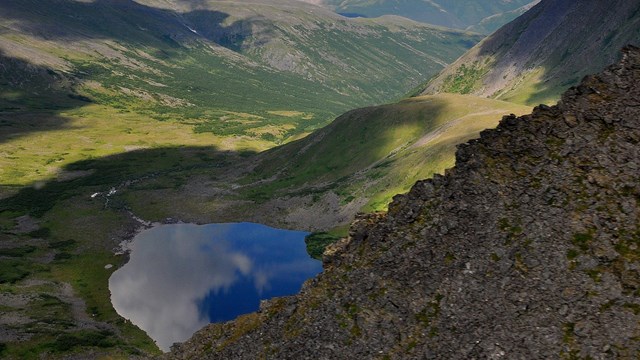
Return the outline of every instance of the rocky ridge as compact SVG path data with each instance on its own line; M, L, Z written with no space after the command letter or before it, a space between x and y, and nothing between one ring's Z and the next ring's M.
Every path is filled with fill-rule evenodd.
M599 75L585 77L580 85L566 92L556 107L538 106L531 115L504 117L496 129L483 131L480 138L459 146L455 167L442 176L417 182L407 194L396 196L385 214L361 215L352 225L349 236L325 252L323 274L307 282L299 295L265 302L258 313L243 316L230 323L209 325L184 344L174 346L168 358L297 358L373 358L524 359L547 358L636 358L640 353L640 133L640 48L626 47L622 60Z

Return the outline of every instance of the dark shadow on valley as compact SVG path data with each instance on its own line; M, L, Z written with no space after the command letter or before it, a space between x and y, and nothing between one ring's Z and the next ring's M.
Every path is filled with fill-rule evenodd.
M55 114L60 111L87 105L91 100L74 92L73 87L73 79L59 71L43 66L35 65L23 60L9 57L0 49L0 144L11 139L33 132L57 130L67 128L69 119Z
M411 100L407 100L409 105L408 110L393 104L352 110L341 116L328 126L307 137L261 153L224 151L212 146L181 146L144 149L116 154L111 156L75 162L64 167L62 171L81 176L68 181L53 181L23 188L14 196L0 200L0 212L8 211L40 217L62 200L81 195L89 201L92 193L99 192L103 194L113 188L117 189L126 188L133 190L150 189L154 190L178 188L187 182L190 175L206 173L213 174L229 168L243 168L243 160L260 163L251 171L255 181L276 176L275 180L263 185L245 188L243 194L249 200L259 202L270 200L274 193L301 196L324 191L346 182L350 176L373 166L381 171L395 160L388 157L388 153L380 153L377 149L390 147L395 140L394 129L419 127L424 129L417 136L436 130L437 125L428 119L436 119L443 110L441 104L428 102L421 106L411 106Z
M44 184L37 184L23 188L14 196L0 200L0 212L8 211L40 217L61 201L79 195L86 196L88 200L93 192L107 193L111 188L120 190L137 184L143 181L164 177L171 179L165 186L169 188L179 187L185 179L180 173L203 169L215 169L235 164L243 158L253 156L254 152L243 152L221 151L214 147L181 146L137 150L100 158L80 161L65 166L63 172L82 174L77 178L67 181L58 181L52 180Z
M98 0L90 2L42 0L5 0L0 2L0 18L18 22L12 27L17 27L20 31L47 40L64 40L73 41L97 39L109 39L128 44L149 44L150 39L170 48L179 46L190 41L204 38L219 45L237 51L241 50L243 42L250 37L269 37L270 33L265 26L260 26L265 20L259 17L235 20L229 24L224 24L230 15L220 11L198 9L183 13L170 10L146 6L131 0ZM206 2L199 2L206 6Z

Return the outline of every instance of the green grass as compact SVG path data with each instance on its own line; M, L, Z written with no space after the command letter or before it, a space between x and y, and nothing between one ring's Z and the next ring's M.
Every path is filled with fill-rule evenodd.
M171 120L160 122L154 121L143 115L135 113L123 113L108 107L96 105L89 105L80 108L63 112L58 115L50 113L26 113L19 115L0 114L0 119L18 127L31 128L37 126L38 131L29 136L19 136L0 144L1 148L7 155L0 158L0 184L8 188L12 186L25 186L58 178L61 184L72 184L76 179L94 175L94 164L100 164L99 159L119 154L127 161L135 159L136 150L153 149L180 145L186 147L182 155L177 151L170 154L164 154L158 149L154 158L141 159L135 164L127 165L124 160L117 170L114 165L110 165L113 172L103 183L116 180L114 177L130 175L131 170L124 174L117 173L128 168L142 174L183 161L186 157L194 159L184 164L188 166L195 162L202 163L202 153L212 162L217 158L214 153L217 149L255 152L266 148L271 145L264 140L236 137L227 139L210 133L200 134L194 133L191 125ZM55 123L63 119L69 125L59 130ZM0 127L0 139L12 129ZM199 147L203 149L191 152L188 147Z
M566 88L566 86L557 86L545 84L543 81L545 72L544 68L537 68L524 74L516 86L503 92L499 97L502 100L522 104L527 104L533 106L540 104L552 104L556 103L560 95Z
M41 338L37 340L29 340L19 343L5 344L3 355L11 359L38 359L45 354L55 358L84 351L91 349L104 353L110 349L117 347L122 349L104 358L120 358L124 359L134 355L142 355L141 353L129 348L112 332L108 330L98 330L89 329L83 330L41 335Z
M273 199L299 197L310 203L322 205L327 194L334 193L339 197L339 206L362 211L384 211L394 195L407 191L418 179L428 178L453 166L456 145L478 135L481 130L495 126L505 113L523 114L529 112L529 108L504 102L463 95L444 94L410 99L399 103L358 110L345 114L329 126L303 139L295 141L227 166L205 173L199 170L181 172L188 178L182 188L172 188L168 177L161 183L156 180L145 182L122 195L126 202L136 213L147 219L157 221L170 217L205 222L212 218L222 218L226 221L235 221L243 216L250 217ZM224 191L211 191L199 187L203 181L210 182L210 188ZM198 201L185 201L190 196ZM242 171L251 167L251 173Z
M119 342L114 337L112 332L105 330L98 331L94 330L85 330L74 333L62 334L50 345L53 352L65 352L80 346L85 347L96 347L105 348L114 347Z
M32 268L30 263L26 261L22 260L10 259L0 259L0 284L4 283L8 283L12 284L28 276L32 272Z
M108 280L112 271L104 269L104 265L111 263L116 265L122 262L123 259L116 257L112 254L104 252L91 252L91 253L79 255L63 261L59 263L56 267L52 269L52 275L55 279L70 283L79 294L86 302L88 311L91 316L103 321L113 321L118 318L117 314L112 310L110 302L110 294L108 288Z
M100 250L101 244L109 238L109 232L100 226L112 226L123 223L117 219L110 220L103 214L99 216L101 222L87 222L88 211L84 216L84 225L89 234L93 234L95 243L86 243L89 239L80 226L82 219L75 224L71 222L56 223L57 211L51 211L44 221L52 224L49 242L41 245L15 248L4 252L16 257L0 259L0 290L8 294L22 294L31 298L26 307L8 308L2 311L14 312L30 320L20 326L20 331L34 335L30 340L5 343L4 355L9 358L24 359L37 359L44 354L59 355L98 349L102 352L126 358L126 354L158 354L158 349L145 333L130 323L126 322L116 313L111 305L108 287L108 279L111 274L125 259L121 256L114 256L111 250ZM69 303L60 296L58 284L65 282L73 286L74 292L84 300L89 317L93 320L108 324L118 329L119 335L110 331L96 330L83 330L77 326ZM83 239L83 251L78 254L78 242L74 240L57 240L66 233L60 227L63 227ZM39 263L38 254L54 250L56 255L52 262L46 265ZM27 279L41 281L42 285L26 285L21 281ZM117 266L112 269L105 269L104 265L109 263ZM6 241L19 241L19 238L8 237ZM102 232L96 236L92 229Z
M483 66L477 61L468 66L464 63L457 69L455 74L447 75L442 86L442 91L446 92L462 94L469 94L477 88L478 83L489 70L488 66Z
M330 233L324 232L316 232L318 233L313 233L305 237L305 241L307 249L308 254L313 258L320 260L322 260L323 253L327 246L334 243L342 238L342 236L338 236Z

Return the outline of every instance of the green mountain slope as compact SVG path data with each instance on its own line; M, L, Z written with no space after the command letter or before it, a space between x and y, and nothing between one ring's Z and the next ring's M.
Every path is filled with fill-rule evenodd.
M583 76L598 70L618 57L619 51L625 44L640 44L640 1L619 0L610 2L591 0L584 1L544 0L526 13L485 39L429 82L424 93L452 92L466 94L473 94L526 104L556 101L560 93L570 86L577 84Z
M366 210L384 210L393 195L405 190L419 178L429 177L453 165L453 153L456 145L478 135L481 130L495 126L503 115L526 112L530 108L503 102L466 96L445 94L408 99L398 103L351 111L338 118L328 126L297 142L268 151L261 156L264 162L253 170L265 179L275 176L275 180L269 182L277 187L281 183L298 188L326 186L333 187L335 192L347 196L341 201L348 202L353 199L363 200L368 199Z
M375 17L392 14L409 18L414 20L437 25L461 29L471 28L477 31L488 33L516 17L509 14L522 7L538 1L526 0L515 0L511 1L497 0L480 0L476 1L458 0L380 0L376 1L368 0L323 0L322 3L332 8L337 12L351 16ZM481 25L481 24L498 23L497 27Z
M124 191L126 200L135 213L148 220L161 220L167 217L200 222L215 221L236 221L247 219L290 228L326 230L350 221L355 213L361 211L385 210L393 195L406 190L418 179L442 172L453 165L455 148L457 144L477 136L480 131L495 126L503 115L526 113L531 108L506 102L463 95L444 94L407 99L398 103L353 110L339 117L329 125L304 138L247 158L243 161L218 169L197 170L180 174L185 181L178 188L168 185L157 187L154 179Z

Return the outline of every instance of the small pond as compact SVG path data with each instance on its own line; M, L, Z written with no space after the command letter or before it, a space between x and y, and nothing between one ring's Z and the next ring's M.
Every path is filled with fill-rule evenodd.
M274 229L263 225L250 223L200 225L186 224L160 225L142 232L134 238L129 262L113 273L109 280L112 304L118 313L148 333L164 352L175 342L182 342L208 323L231 320L242 314L258 310L260 300L298 293L304 281L317 275L322 269L321 262L310 258L306 251L304 240L306 232Z

